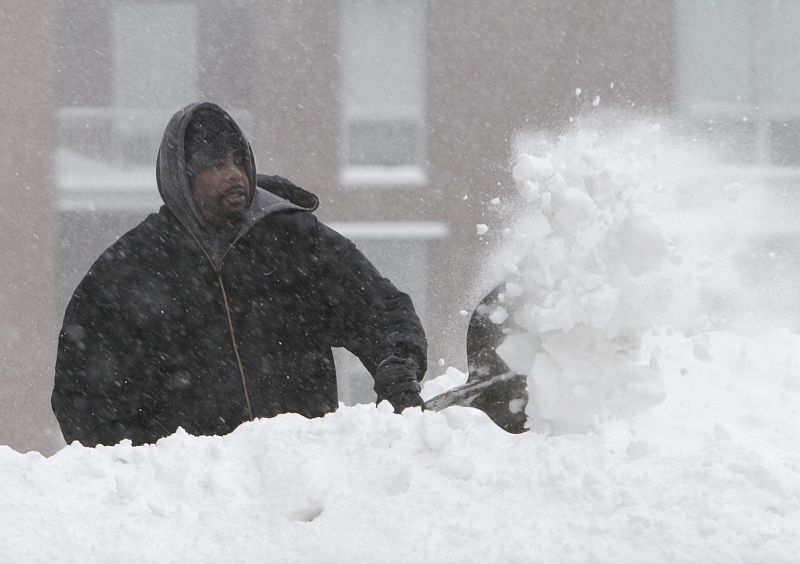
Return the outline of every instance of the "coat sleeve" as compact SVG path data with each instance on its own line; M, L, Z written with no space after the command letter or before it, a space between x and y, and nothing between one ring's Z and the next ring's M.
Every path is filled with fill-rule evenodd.
M417 377L420 381L426 372L427 352L427 341L422 326L409 296L398 289L374 267L352 242L323 224L318 223L318 261L320 265L318 278L319 292L323 298L328 315L328 332L332 345L346 348L358 357L370 373L374 376L378 365L390 357L413 360L418 368Z
M80 441L84 446L111 445L127 438L138 444L147 441L140 423L142 417L140 395L135 384L135 359L140 357L141 340L137 338L135 323L120 312L120 305L126 299L121 294L124 290L115 285L113 276L102 276L91 270L77 288L67 308L59 338L54 387L51 400L52 407L66 442Z

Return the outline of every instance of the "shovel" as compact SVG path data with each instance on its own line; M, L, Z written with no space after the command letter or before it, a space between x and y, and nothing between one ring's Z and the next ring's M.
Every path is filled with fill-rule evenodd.
M484 298L472 314L468 327L467 341L468 378L466 383L425 401L424 408L435 412L449 406L456 405L476 408L484 412L501 428L510 433L521 433L527 430L525 426L527 420L525 409L528 401L527 382L526 375L515 374L497 354L496 349L503 341L507 332L512 328L510 319L502 323L495 323L490 320L489 316L500 303L498 298L503 286L497 287Z

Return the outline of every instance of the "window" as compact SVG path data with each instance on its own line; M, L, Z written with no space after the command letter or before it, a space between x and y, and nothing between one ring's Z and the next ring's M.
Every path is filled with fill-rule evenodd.
M800 3L793 0L775 0L768 2L756 0L679 0L680 79L680 99L683 112L704 130L712 133L724 155L733 162L743 164L800 167L800 44L797 39L796 29L800 23Z
M425 64L424 0L344 0L341 33L343 125L342 130L342 180L344 184L386 184L423 183L425 179L423 164L425 160L424 84Z
M68 105L58 108L58 144L56 168L60 208L66 210L95 209L128 209L157 207L160 201L155 188L154 161L165 125L174 111L198 95L197 62L197 6L166 2L162 3L117 3L109 11L97 13L101 20L96 22L98 38L107 37L108 44L96 46L98 50L110 51L110 80L107 97L97 105ZM105 78L106 70L100 65L95 69L84 70L88 78L95 77L100 84ZM87 79L84 83L70 85L72 89L90 90L97 87L93 81ZM82 92L70 92L68 98L76 100L92 100L92 96ZM83 43L87 38L76 34L65 38L66 42ZM110 31L107 36L102 33L103 28Z
M124 4L115 6L112 25L113 49L113 106L120 108L177 108L182 106L186 99L195 99L198 93L197 78L197 7L185 4L164 3L160 4Z

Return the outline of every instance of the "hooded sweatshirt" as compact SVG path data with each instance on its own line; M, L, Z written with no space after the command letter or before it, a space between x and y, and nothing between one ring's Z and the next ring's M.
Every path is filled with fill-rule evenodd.
M91 446L129 439L135 444L150 443L181 428L195 435L225 435L245 421L292 411L308 417L322 416L338 407L337 383L331 347L344 347L354 353L374 376L385 359L399 358L418 368L418 379L424 375L427 342L409 297L384 278L350 241L318 221L311 212L317 205L316 197L282 178L257 175L251 151L247 144L247 171L254 188L249 206L236 230L218 232L205 222L193 200L186 168L184 133L194 111L201 107L223 112L216 105L204 103L189 106L177 113L167 126L157 160L158 188L166 205L116 241L96 260L75 291L66 310L59 340L52 405L65 439Z
M304 209L299 205L291 202L258 186L255 162L252 149L240 127L226 111L209 101L187 105L173 116L165 130L158 155L156 176L159 192L166 205L188 231L194 235L214 266L218 270L228 249L254 225L269 214L291 209ZM244 159L251 188L247 208L241 223L232 228L220 230L210 225L204 218L192 196L187 164L186 143L186 130L198 111L215 111L227 118L244 143ZM261 185L267 187L274 183L279 183L277 178L272 183L268 177L261 177ZM313 200L306 198L306 203L311 203L312 207L305 207L309 212L317 208L316 198L312 196ZM298 188L298 195L302 201L302 190Z

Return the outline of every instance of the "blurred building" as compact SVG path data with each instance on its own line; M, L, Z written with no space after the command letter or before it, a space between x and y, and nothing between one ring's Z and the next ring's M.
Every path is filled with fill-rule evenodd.
M4 262L0 282L0 445L51 452L61 439L49 408L57 330L71 291L103 248L159 206L153 162L168 116L190 101L209 99L232 111L251 138L260 172L283 175L320 196L319 217L353 239L388 277L414 298L430 338L430 376L440 371L438 359L465 369L466 312L470 312L493 281L481 279L479 271L494 238L491 200L513 198L509 171L514 137L524 130L558 130L599 96L605 106L684 117L697 125L742 131L747 142L731 148L732 161L794 184L800 155L800 54L793 30L800 21L800 5L791 1L715 0L289 0L173 1L45 0L4 6L0 13L4 109L0 175L4 185L0 226ZM368 401L371 385L351 357L338 355L348 375L341 380L343 401ZM487 235L477 235L476 224L490 224Z

